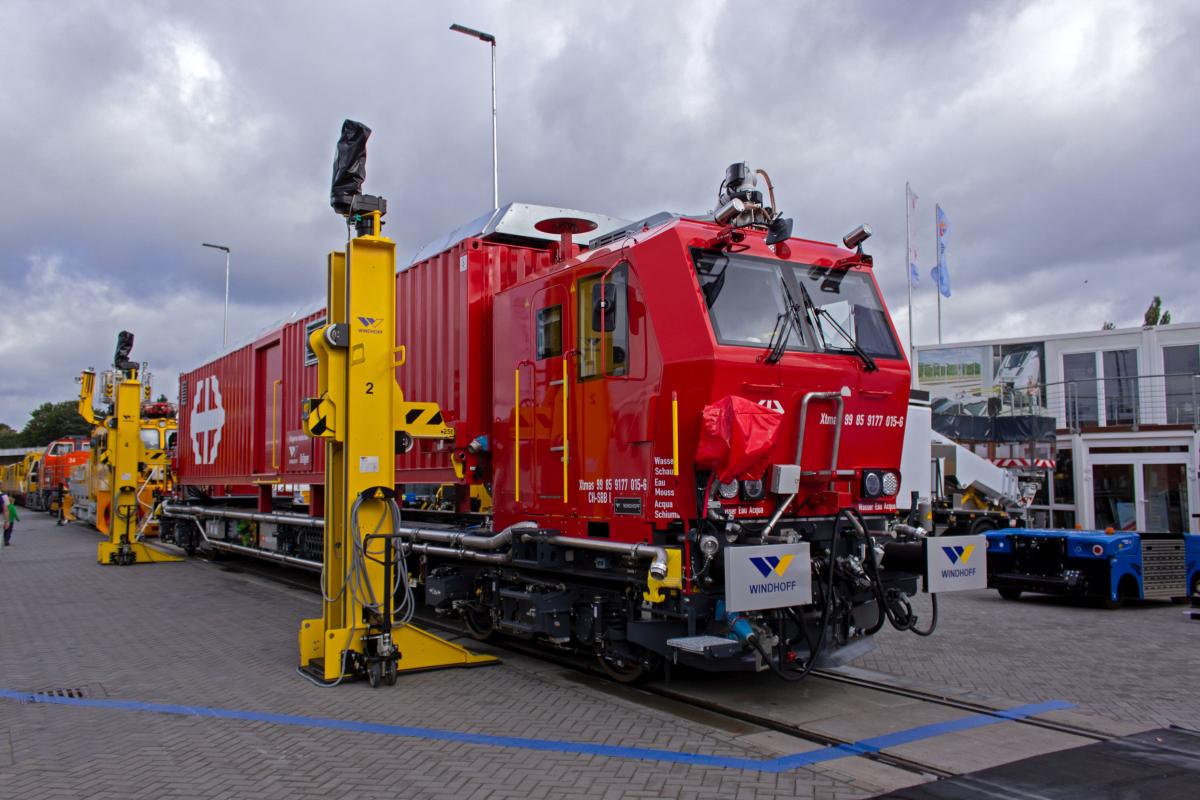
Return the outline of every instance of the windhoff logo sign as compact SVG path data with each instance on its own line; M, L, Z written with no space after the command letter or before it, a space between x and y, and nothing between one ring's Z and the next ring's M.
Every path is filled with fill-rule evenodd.
M808 543L745 547L729 546L725 551L726 606L729 611L742 611L803 605L811 602L811 564Z
M927 571L926 589L930 592L938 592L986 588L987 583L986 552L986 536L969 536L935 537L927 539L926 562Z
M974 545L967 546L941 547L952 567L942 570L943 577L969 577L974 575L977 567L968 567L967 565L974 550Z
M362 326L358 328L358 332L366 334L382 334L382 328L383 318L360 316L358 318Z

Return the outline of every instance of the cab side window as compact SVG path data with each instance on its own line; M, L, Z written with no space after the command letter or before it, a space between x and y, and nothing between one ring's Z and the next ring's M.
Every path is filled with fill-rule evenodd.
M628 264L622 263L605 275L601 273L580 279L577 285L579 361L579 380L603 376L625 376L628 371L629 339L628 295Z
M536 315L537 325L536 331L537 339L537 360L560 356L563 352L562 345L562 305L556 305L538 310Z

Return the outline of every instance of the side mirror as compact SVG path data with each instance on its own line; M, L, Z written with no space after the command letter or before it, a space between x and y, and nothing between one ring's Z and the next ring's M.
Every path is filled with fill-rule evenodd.
M785 241L791 237L793 226L793 219L778 217L768 225L768 233L765 240L765 245L773 245Z
M592 286L592 330L596 332L613 332L616 328L617 298L617 286L611 283L597 283ZM603 295L600 293L603 288Z

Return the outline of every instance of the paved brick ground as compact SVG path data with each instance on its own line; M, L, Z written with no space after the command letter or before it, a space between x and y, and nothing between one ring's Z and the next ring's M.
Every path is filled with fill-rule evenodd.
M1113 719L1162 726L1176 724L1200 730L1200 622L1185 619L1183 607L1164 602L1147 602L1109 611L1067 599L1025 594L1018 602L1004 601L994 590L942 595L939 628L932 637L922 638L888 629L878 637L876 650L855 662L855 666L895 675L935 689L950 687L1031 702L1061 698L1078 704L1081 710ZM928 596L922 598L923 619L928 620Z
M30 512L18 527L15 546L0 552L0 687L25 691L81 687L92 696L319 716L485 733L757 758L779 755L760 733L696 716L681 717L569 679L543 662L507 655L501 667L403 676L399 687L374 691L360 684L324 691L293 675L298 620L318 610L313 594L195 562L116 569L94 564L95 534L79 525L57 530L47 517ZM16 703L0 699L0 798L274 797L555 798L865 797L879 789L872 771L855 759L774 776L746 771L542 752L250 722ZM1063 698L1110 719L1200 728L1200 699L1188 689L1200 680L1200 623L1187 622L1176 605L1148 604L1111 612L1046 598L1004 602L991 592L945 596L939 632L928 640L888 630L856 665L936 689L967 691L1024 702Z
M778 755L737 740L737 733L686 720L563 680L553 672L514 658L501 667L404 675L398 687L373 691L363 684L322 690L294 675L298 619L318 611L313 595L195 562L121 568L95 565L96 534L80 525L56 529L46 516L29 512L18 526L14 545L0 553L0 687L24 691L83 687L91 696L331 717L503 735L548 738L756 758ZM870 795L875 787L830 770L801 770L776 774L552 753L249 722L0 701L0 798L323 798L564 798L850 798Z

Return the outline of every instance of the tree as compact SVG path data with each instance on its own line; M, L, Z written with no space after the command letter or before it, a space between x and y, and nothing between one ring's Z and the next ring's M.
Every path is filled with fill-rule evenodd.
M1102 330L1114 330L1116 327L1115 323L1110 321L1105 321L1102 326Z
M7 424L0 423L0 448L14 448L20 446L20 433Z
M20 435L21 443L25 446L37 446L44 445L60 437L75 434L90 434L91 426L79 415L75 399L54 403L46 402L32 411L30 418Z
M1144 315L1144 325L1148 326L1165 325L1170 323L1171 319L1170 312L1162 310L1162 302L1161 297L1156 295L1151 302Z

